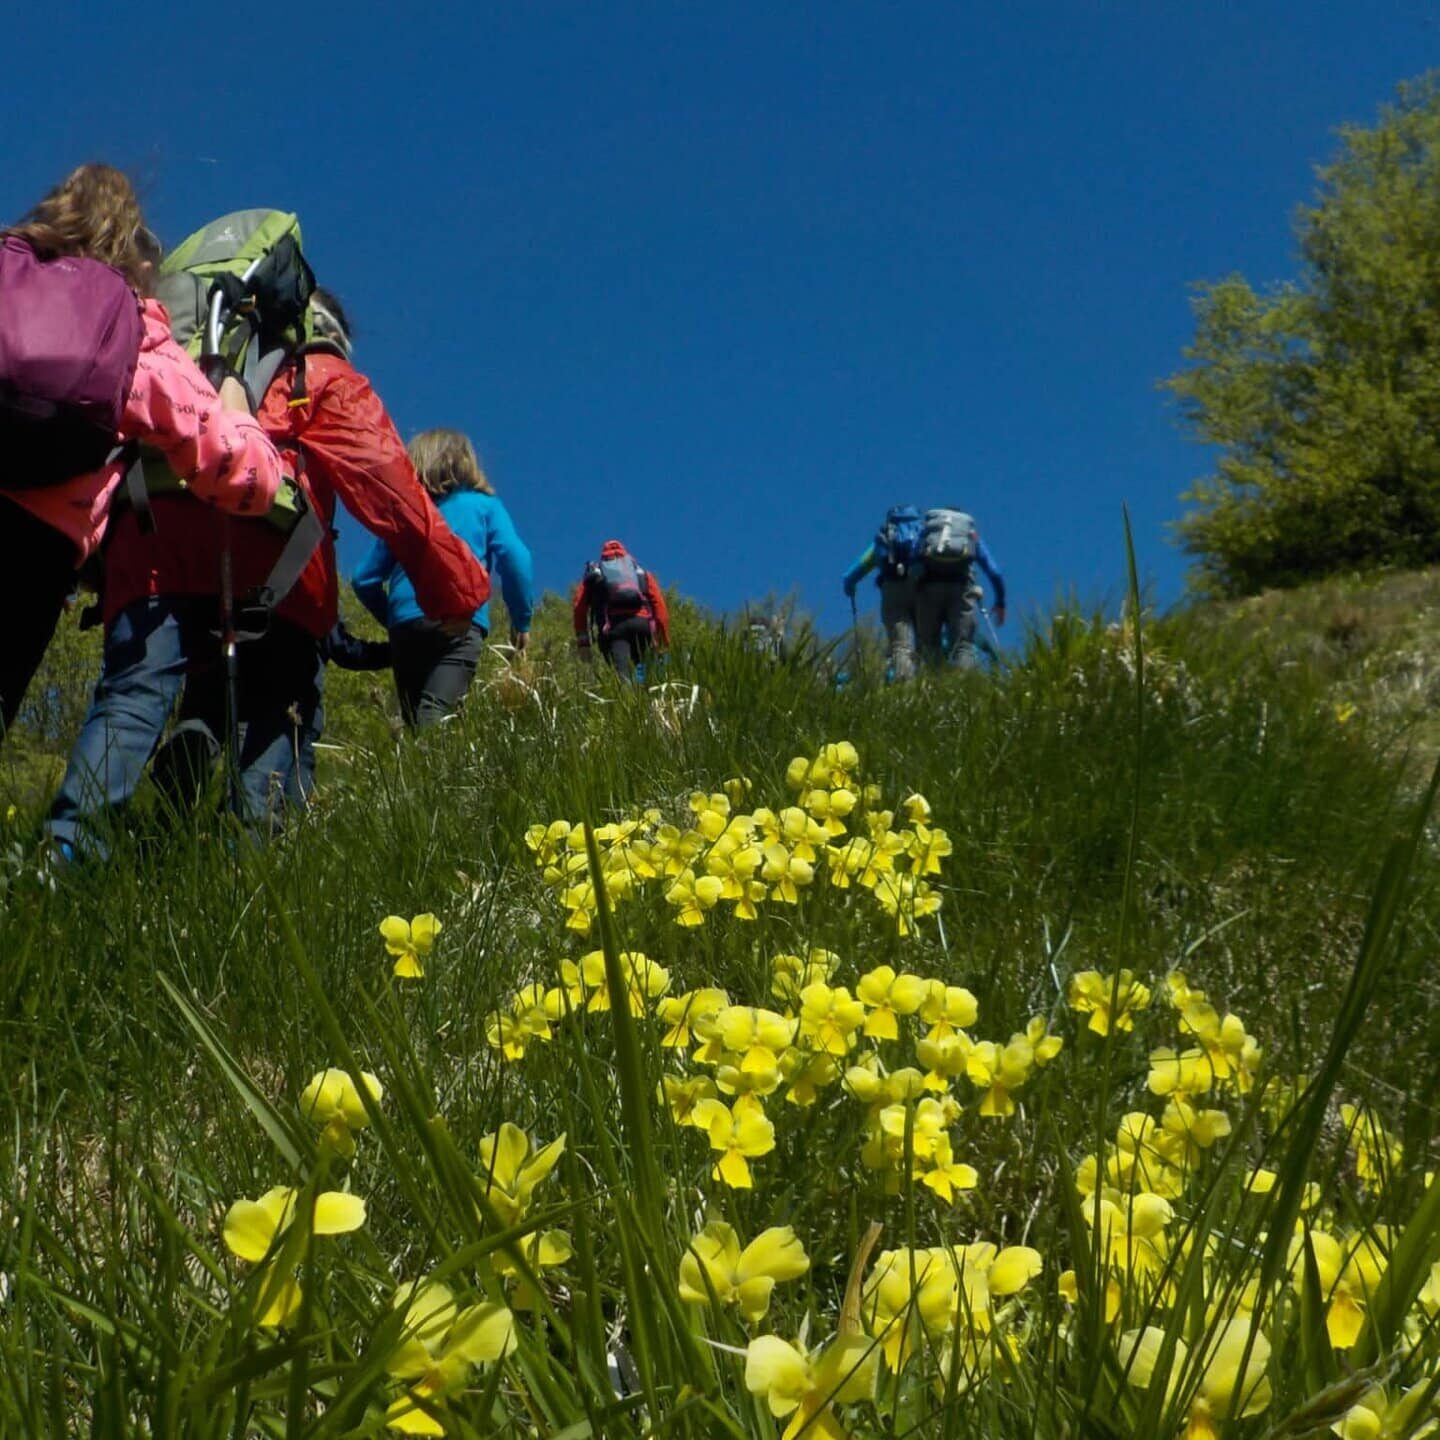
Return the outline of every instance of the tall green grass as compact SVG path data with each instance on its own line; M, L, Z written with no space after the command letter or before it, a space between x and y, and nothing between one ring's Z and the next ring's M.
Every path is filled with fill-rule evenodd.
M1178 1302L1125 1315L1202 1354L1226 1302L1258 1279L1273 1343L1272 1404L1245 1431L1323 1429L1374 1373L1411 1377L1394 1341L1434 1258L1437 1204L1424 1185L1440 1059L1432 1022L1436 870L1406 767L1290 671L1240 665L1175 629L1149 635L1143 673L1130 638L1073 611L1033 632L1005 671L881 688L877 667L836 691L832 656L808 642L779 666L746 652L738 637L700 626L648 694L556 668L476 695L459 724L416 742L342 736L317 810L269 850L253 851L216 819L171 834L148 822L118 834L114 862L47 881L18 847L8 863L0 1049L8 1099L0 1158L0 1434L358 1435L384 1432L388 1357L403 1338L396 1283L434 1274L474 1302L502 1296L534 1233L563 1228L575 1253L538 1280L539 1309L517 1313L518 1349L436 1412L454 1434L754 1436L780 1428L744 1383L746 1326L678 1300L674 1275L705 1208L749 1238L768 1223L794 1226L813 1262L806 1278L778 1289L766 1331L829 1336L867 1224L884 1224L883 1248L986 1240L1034 1245L1047 1265L1023 1298L1023 1360L996 1355L989 1379L971 1388L885 1375L876 1405L842 1412L860 1435L1170 1434L1183 1420L1184 1392L1129 1384L1072 1173L1143 1097L1148 1042L1087 1036L1064 1002L1070 974L1131 965L1155 986L1179 967L1257 1034L1273 1084L1233 1107L1233 1131L1177 1206L1168 1281ZM1044 1013L1068 1048L1025 1089L1016 1122L961 1120L956 1145L982 1178L952 1211L910 1183L889 1197L857 1168L853 1101L777 1115L779 1142L748 1193L715 1186L704 1147L654 1100L665 1057L653 1022L619 1013L575 1014L517 1064L500 1064L485 1035L498 1004L586 948L603 948L612 988L626 949L670 966L677 988L716 983L750 1004L770 1004L768 960L816 943L841 953L848 981L880 962L970 987L980 1003L977 1035L1000 1040ZM790 757L847 738L892 801L921 790L953 840L940 917L903 942L862 907L837 908L818 890L747 925L717 909L702 929L681 931L658 894L602 911L589 941L567 934L521 836L530 823L562 817L601 823L650 804L680 818L690 792L745 774L758 802L779 803ZM226 1206L280 1184L364 1193L368 1223L345 1237L286 1232L307 1293L297 1325L267 1332L251 1323L262 1281L219 1243ZM1337 1352L1325 1342L1317 1285L1292 1282L1290 1235L1307 1180L1320 1183L1337 1226L1391 1225L1397 1251L1360 1348ZM387 1090L349 1170L318 1146L294 1099L326 1065L377 1073ZM480 1141L504 1120L567 1149L526 1218L507 1227L476 1180ZM1340 1097L1373 1106L1405 1141L1404 1164L1384 1187L1359 1186L1335 1110ZM429 910L444 922L423 983L393 981L376 928L381 917ZM1290 1076L1310 1077L1289 1119L1272 1124L1273 1094ZM1236 1183L1263 1156L1281 1181L1262 1201ZM1074 1267L1082 1299L1072 1310L1054 1288Z

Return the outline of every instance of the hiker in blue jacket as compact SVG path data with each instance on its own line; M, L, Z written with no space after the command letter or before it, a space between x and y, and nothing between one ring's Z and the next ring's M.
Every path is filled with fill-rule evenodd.
M424 729L452 715L467 693L489 630L488 603L475 611L469 631L458 636L426 619L417 603L413 583L383 542L377 542L351 579L355 595L388 630L396 687L404 720L415 729ZM408 449L420 481L430 493L449 527L491 571L498 572L511 625L511 643L518 653L526 649L533 606L531 555L484 474L470 440L460 432L439 428L417 434Z
M843 591L853 604L860 581L875 569L880 593L881 619L887 641L888 675L898 682L914 677L917 636L916 603L921 528L919 511L913 506L892 507L874 540L850 567L842 579Z
M842 579L845 592L853 601L859 582L874 569L881 594L881 618L887 635L890 678L899 681L914 676L916 650L930 664L950 663L962 669L978 665L976 613L983 592L974 576L977 567L988 578L995 596L992 612L997 626L1005 620L1005 588L1002 574L969 515L950 508L928 509L923 515L913 506L892 507L871 545L860 555Z

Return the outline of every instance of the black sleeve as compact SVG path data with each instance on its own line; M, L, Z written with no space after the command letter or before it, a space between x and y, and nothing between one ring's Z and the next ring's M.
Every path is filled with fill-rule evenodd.
M373 671L388 667L391 663L390 641L369 641L356 636L340 620L333 628L323 643L324 659L342 669L353 671Z

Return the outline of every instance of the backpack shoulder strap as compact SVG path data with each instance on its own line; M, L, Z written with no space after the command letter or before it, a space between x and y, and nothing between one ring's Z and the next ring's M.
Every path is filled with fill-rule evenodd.
M265 582L247 599L247 604L272 613L289 595L326 537L327 528L313 504L306 499L300 517L291 531ZM297 496L303 496L303 492L297 487Z
M134 511L142 534L154 534L156 525L147 485L143 455L139 445L132 442L112 451L111 461L119 460L126 465L123 486L130 505Z

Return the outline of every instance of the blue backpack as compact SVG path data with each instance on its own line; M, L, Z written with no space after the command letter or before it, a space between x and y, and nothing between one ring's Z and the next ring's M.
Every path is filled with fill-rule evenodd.
M875 539L876 552L880 562L882 578L902 578L919 562L924 535L924 526L920 512L914 506L894 506L888 511L884 525L877 533Z

